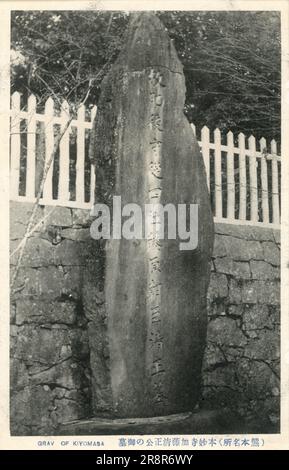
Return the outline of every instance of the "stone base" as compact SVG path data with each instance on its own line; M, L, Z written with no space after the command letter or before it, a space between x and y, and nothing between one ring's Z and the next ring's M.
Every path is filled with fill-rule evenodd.
M227 410L204 410L195 412L178 414L166 416L146 418L112 419L94 418L69 422L62 424L55 435L72 435L126 435L171 434L221 434L242 433L244 430L244 424L240 418Z

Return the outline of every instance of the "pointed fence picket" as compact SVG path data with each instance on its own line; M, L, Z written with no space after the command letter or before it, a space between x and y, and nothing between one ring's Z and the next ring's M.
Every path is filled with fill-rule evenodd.
M37 166L36 145L37 123L43 123L44 135L44 170L48 167L54 148L57 130L54 126L58 126L60 133L64 130L70 118L69 104L65 101L62 103L59 115L55 112L55 104L51 97L46 101L43 113L38 113L36 107L36 99L34 95L29 96L27 111L22 110L20 106L20 95L17 91L12 96L11 119L10 175L10 199L26 202L34 202L37 196L36 179ZM90 188L85 196L85 129L91 130L93 120L96 114L96 107L92 108L89 118L87 121L85 106L79 106L76 119L72 119L70 124L60 141L59 148L59 174L56 183L54 176L54 161L50 166L46 176L42 196L39 202L42 205L52 205L88 209L92 207L94 200L94 167L90 164ZM27 141L27 155L25 169L25 195L19 195L24 192L20 190L20 174L21 138L20 123L23 119L26 123ZM76 143L75 186L74 195L70 195L71 163L71 141L72 128L76 128Z
M280 176L281 157L277 153L277 144L274 139L268 144L263 137L257 144L255 137L251 135L248 140L242 132L236 138L230 130L226 136L226 145L222 144L223 135L218 127L213 133L213 141L210 140L210 129L205 126L201 129L199 142L204 162L208 187L210 191L215 221L224 223L257 225L278 228L280 224ZM60 132L65 129L70 118L70 108L68 103L64 101L58 114L52 97L46 101L43 113L38 113L36 99L32 94L28 99L27 111L21 108L21 95L16 91L12 96L11 103L10 191L12 200L34 202L36 198L37 164L37 130L39 122L44 124L44 168L48 165L53 151L58 127ZM91 132L93 122L98 108L93 107L87 117L85 106L78 107L76 119L72 119L60 142L58 161L58 175L55 179L54 162L49 166L40 203L44 205L56 205L77 208L90 209L94 202L95 173L93 165L87 162L86 149L87 132ZM24 169L22 167L21 121L26 122L27 144ZM73 145L75 154L74 163L74 176L72 179L72 159L71 154ZM71 143L72 129L76 132L75 144ZM198 131L195 126L191 124L192 131L196 138ZM24 171L24 184L21 191L21 175Z

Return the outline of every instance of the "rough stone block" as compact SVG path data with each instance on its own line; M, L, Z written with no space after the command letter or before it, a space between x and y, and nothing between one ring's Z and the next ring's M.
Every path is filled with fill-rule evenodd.
M74 225L85 227L89 227L91 224L92 220L94 220L96 216L91 216L90 210L84 209L72 209L72 215L73 225L76 226Z
M17 432L17 428L23 424L27 426L31 425L31 390L28 386L23 389L19 390L12 393L10 397L10 413L12 420L15 424L15 430L13 429L14 434L18 433ZM45 403L42 404L45 406ZM27 432L27 429L24 430Z
M84 263L81 251L84 244L70 240L66 239L57 245L55 249L55 261L56 265L71 266L78 265L78 266Z
M16 306L15 302L11 302L10 305L10 321L11 325L14 325L16 321Z
M34 384L52 384L57 387L69 389L83 389L89 386L89 377L86 373L84 367L80 364L70 359L57 363L49 368L32 375L30 381Z
M262 244L264 255L264 260L269 263L273 265L279 266L280 264L280 251L276 243L270 242L263 242Z
M16 302L16 324L21 325L24 323L45 324L52 324L56 323L72 325L76 320L76 303L68 300L62 302L60 301L52 301L24 300L21 299Z
M42 299L52 300L59 296L61 292L61 287L64 282L64 277L62 272L57 267L52 266L34 269L32 268L20 268L15 287L15 292L14 297L21 299L26 296L36 297Z
M52 245L47 240L40 238L36 237L32 237L27 240L25 247L24 252L21 263L22 266L32 267L36 267L49 266L54 264L54 249ZM12 265L14 265L17 263L19 252L17 252L10 260Z
M67 229L62 229L61 234L62 238L63 238L74 241L84 241L91 240L91 237L89 228L65 228Z
M280 356L280 342L278 334L274 331L266 329L260 330L258 337L249 341L244 351L244 357L253 360L267 361L272 364L274 361L279 360Z
M272 396L273 393L275 393L275 389L279 390L279 381L275 374L272 370L266 363L262 362L258 362L246 359L241 359L237 365L237 373L239 382L242 389L246 395L248 399L255 399L263 401L266 396Z
M27 225L29 221L32 211L33 207L33 203L27 203L12 201L10 205L10 240L22 239L26 231ZM37 209L34 220L34 226L42 219L44 215L44 208L39 206ZM35 233L38 233L43 228L40 226Z
M78 266L64 268L61 266L58 267L50 266L35 269L31 268L20 268L15 289L13 296L14 299L21 299L25 296L28 296L37 300L55 300L64 295L70 298L79 299L81 288L81 272Z
M22 360L17 359L12 356L10 360L10 379L11 389L13 393L19 390L23 389L28 386L29 382L29 377L28 370L26 366ZM12 353L13 355L13 350Z
M39 327L32 325L25 325L19 330L17 344L15 352L15 357L29 366L29 373L36 373L71 356L68 349L65 357L64 358L62 346L69 346L70 342L68 332L67 330L59 329L51 329Z
M257 261L251 260L250 263L251 271L253 280L254 279L260 280L264 280L271 279L269 280L275 279L280 277L280 273L278 268L276 268L272 267L272 265L264 261Z
M221 273L228 274L237 278L244 279L249 279L251 278L251 274L249 264L248 262L237 262L227 257L225 258L216 258L214 262L216 270L216 271Z
M233 390L238 390L238 383L235 377L235 366L228 364L222 367L219 367L210 372L205 374L203 382L204 383L204 387L229 388Z
M280 397L279 397L280 392L277 386L275 389L276 391L275 393L279 392L279 393L278 395L274 395L273 390L272 391L273 396L267 398L263 401L261 403L258 408L259 408L257 411L259 416L265 416L269 418L270 422L271 423L277 428L276 431L280 433Z
M19 241L24 237L26 230L26 225L20 221L14 220L10 216L10 241L13 240L19 240Z
M226 299L223 299L223 301L220 301L220 299L216 299L216 300L212 302L208 302L207 310L208 312L208 316L211 318L219 316L225 316L226 314Z
M229 305L227 309L227 314L230 316L237 318L241 318L243 315L243 309L244 311L243 305L236 305L232 304L234 305ZM241 294L239 298L241 302Z
M264 282L260 282L259 284L258 297L259 302L262 303L270 305L280 305L280 282L274 281L268 281Z
M268 228L260 227L256 227L248 225L238 225L217 223L215 226L215 233L233 236L231 237L236 237L240 239L261 241L262 240L269 240L274 241L274 234L272 229Z
M76 401L69 399L65 398L59 399L55 398L54 402L55 406L54 408L55 414L57 418L57 421L61 423L74 420L79 418L80 416L81 418L81 412L80 407Z
M226 248L226 237L216 234L214 240L214 246L213 253L213 257L222 257L226 256L227 253Z
M210 283L207 296L209 300L213 300L217 298L222 298L227 297L228 293L228 285L226 276L224 274L212 273L210 279Z
M66 207L55 207L52 213L46 218L45 222L46 226L52 225L53 226L68 227L72 226L72 218L71 209ZM47 216L50 212L52 208L50 207L52 206L45 206L44 211L44 215Z
M276 325L280 325L280 306L270 305L269 308L270 318L273 324Z
M220 317L210 321L208 327L208 340L220 345L233 346L239 347L244 346L247 342L246 338L238 326L236 320L230 318L224 317Z
M72 357L77 359L79 361L83 361L83 363L87 363L88 365L89 359L90 350L89 347L89 342L87 330L82 331L81 329L74 329L69 331L70 346L72 355Z
M208 385L209 386L204 386L203 393L204 406L209 407L214 409L218 409L222 410L227 407L231 410L238 410L238 405L242 399L242 393L238 389L237 385L234 385L234 388L223 385L216 386ZM212 383L216 376L216 371L213 372ZM222 369L220 367L220 372ZM212 373L208 373L208 375ZM225 381L223 378L223 382Z
M91 416L90 405L91 401L90 392L88 388L84 388L83 390L77 389L69 390L65 390L63 397L59 397L59 400L63 399L68 401L75 402L77 406L76 410L76 414L78 418L85 416ZM64 422L62 411L59 414L60 419L59 420L60 424Z
M272 305L280 305L280 282L274 281L263 281L253 280L251 281L244 281L242 289L242 302L250 304L251 303L256 303Z
M264 328L268 328L272 329L273 325L268 306L264 304L259 304L255 305L244 305L243 324L243 329L246 331L263 329Z
M276 243L279 244L281 243L281 231L279 230L274 229L273 232L274 238Z
M63 286L60 293L67 296L71 299L78 300L81 298L82 286L83 268L79 266L67 266L63 267L64 278L64 282Z
M213 370L213 369L222 365L224 365L225 361L224 355L220 349L219 346L214 343L210 341L208 341L207 346L205 352L203 364L203 371Z
M238 304L242 302L242 284L234 279L230 279L229 284L229 301L234 304Z
M227 237L226 242L226 248L228 257L229 257L237 261L248 261L252 259L257 260L263 260L263 252L261 242L242 239L231 237Z
M248 281L243 284L242 289L242 302L244 303L253 304L257 303L258 297L259 287L259 283L256 281Z

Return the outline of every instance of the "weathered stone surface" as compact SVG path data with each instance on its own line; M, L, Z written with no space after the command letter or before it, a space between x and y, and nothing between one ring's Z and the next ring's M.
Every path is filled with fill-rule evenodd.
M82 249L82 243L75 243L73 240L65 239L55 247L55 265L71 266L75 266L73 265L79 266L85 263L81 253Z
M89 378L88 371L83 368L80 363L73 361L71 358L66 360L58 363L48 368L31 375L30 381L34 385L46 384L52 387L56 386L62 388L74 390L75 389L82 389L87 387L89 383Z
M65 228L67 229L62 229L61 234L62 238L63 238L75 241L83 241L91 240L91 237L89 228L77 228L79 229L73 228Z
M208 291L207 296L210 301L212 301L218 298L223 298L227 296L228 294L228 284L227 279L225 275L216 273L212 273L210 279L210 283Z
M14 201L10 203L10 240L22 239L26 231L26 228L33 209L33 204L29 203L17 202ZM44 209L42 207L38 207L35 217L35 224L39 222L43 217L44 213Z
M262 245L264 256L264 260L269 263L273 265L280 266L280 250L276 244L277 243L269 242L263 242Z
M50 323L52 324L56 323L72 325L76 320L76 306L75 302L67 300L65 301L49 301L27 300L21 300L16 301L16 325L22 325L23 323L46 324Z
M64 397L60 398L56 398L54 401L54 415L58 423L66 422L71 420L80 419L84 416L89 415L90 409L88 400L86 395L78 393L79 391L74 390L72 391L67 391Z
M220 302L217 298L216 301L212 303L210 302L208 302L208 314L209 318L213 318L219 316L225 316L226 314L226 307L224 303L225 302Z
M275 374L269 366L265 363L250 361L247 359L241 359L238 364L237 369L238 380L241 388L246 394L249 399L254 398L258 398L261 396L265 397L266 395L274 395L279 388L279 381Z
M144 12L133 16L128 31L123 50L102 85L102 92L99 103L91 154L96 165L96 201L110 203L112 195L121 195L123 204L134 202L143 208L145 203L172 203L176 208L179 203L199 203L198 226L198 250L180 252L179 245L180 239L166 239L158 246L144 239L137 243L130 240L108 240L106 244L105 279L105 299L108 316L108 331L113 412L117 416L130 416L147 417L191 410L195 406L200 390L200 373L206 333L206 292L209 281L210 261L213 243L213 223L203 160L191 128L183 112L185 97L185 85L183 69L165 29L156 16L151 13ZM93 374L97 375L99 371L93 369Z
M252 276L253 279L266 280L270 279L271 280L276 278L280 278L280 270L277 268L272 267L272 265L264 261L250 261L250 265Z
M208 339L219 345L236 346L240 347L245 345L247 342L247 340L240 329L236 325L236 320L231 318L219 317L221 318L214 319L209 322L208 329Z
M272 306L272 305L268 307L269 309L270 318L273 324L276 326L280 325L280 306L276 305L277 306Z
M239 281L234 280L236 279L230 279L229 284L229 301L234 304L238 304L242 302L242 283Z
M237 385L234 389L230 386L223 385L226 380L226 375L223 374L223 380L219 379L219 375L224 368L220 368L220 371L216 370L211 378L212 384L215 380L217 383L222 382L216 386L210 384L204 385L203 396L204 403L211 409L219 409L221 410L227 407L232 410L237 410L240 402L242 398L242 393L237 389ZM232 366L228 371L228 375L234 372ZM248 428L245 427L247 433Z
M45 225L48 226L50 225L62 227L68 227L72 226L72 217L71 210L70 208L62 207L55 207L51 213L52 208L49 206L45 206L44 211L44 216L46 217L45 221ZM51 212L50 216L48 214Z
M102 318L98 316L94 321L88 324L88 329L90 349L90 364L92 370L97 370L98 374L92 374L91 381L92 386L91 389L93 402L98 404L97 405L99 412L109 413L113 410L112 401L111 385L109 373L109 354L107 334L107 329Z
M13 391L13 393L18 390L24 389L24 388L28 386L29 382L29 377L28 370L24 362L24 361L11 357L10 368L10 380L11 388Z
M42 387L25 387L25 388L16 392L11 395L10 402L10 408L12 416L17 416L17 422L21 425L26 425L31 431L31 426L37 424L40 428L44 420L48 418L40 412L43 409L48 409L51 404L51 398L48 393L44 391ZM13 434L17 434L17 429L14 431L12 427ZM26 430L25 434L29 434L29 431Z
M248 359L252 359L271 362L279 359L280 355L280 348L279 339L275 332L267 329L263 329L263 330L259 332L258 338L255 339L249 342L245 349L245 353L244 354Z
M11 412L18 417L18 427L12 425L11 429L12 435L39 435L40 433L44 435L55 435L56 427L66 419L78 419L90 413L89 404L89 399L87 392L82 393L77 390L68 391L64 389L55 387L55 383L50 385L35 385L26 388L15 393L11 396ZM48 413L42 413L46 409Z
M237 238L228 236L226 240L226 248L228 257L229 257L237 261L249 261L253 259L256 260L263 260L263 254L262 245L258 241L254 241Z
M71 356L71 352L68 348L64 357L63 346L69 346L69 338L67 330L59 330L37 327L33 325L24 325L19 331L17 339L17 346L15 352L15 358L22 360L29 366L29 373L35 373L47 367ZM35 351L37 351L37 356L35 355Z
M59 296L61 289L61 285L64 281L64 277L62 272L57 268L51 265L51 267L35 269L29 268L20 268L19 273L17 280L16 289L17 294L14 296L17 298L23 298L23 296L33 296L37 297L42 298L52 299Z
M276 428L276 432L280 432L280 397L281 396L277 395L273 397L274 398L270 397L265 400L261 402L256 411L259 413L259 416L265 416L269 418L271 424L272 423ZM276 386L276 390L278 390L277 388Z
M236 379L234 371L234 365L230 364L225 365L227 366L217 368L208 374L206 376L204 380L204 387L220 387L229 388L233 390L238 390L238 382Z
M259 284L258 297L259 302L262 303L270 305L280 305L280 282L278 281L267 281Z
M275 230L268 228L260 227L256 227L248 225L239 225L236 232L236 225L217 223L215 226L215 233L222 235L228 235L232 236L236 238L248 240L255 240L260 241L264 240L276 241L274 236L275 234ZM278 236L279 231L276 231Z
M74 329L69 331L70 346L69 346L71 351L72 357L78 360L78 361L82 361L84 364L88 364L88 362L90 351L89 346L88 333L86 329L84 330L78 329Z
M96 217L91 215L89 210L79 209L72 209L72 216L73 226L87 227L88 228L90 227L92 220Z
M245 303L258 303L272 305L280 305L280 281L255 281L244 281L242 289L242 301Z
M273 230L273 232L274 238L276 243L279 244L281 243L281 231L279 230Z
M257 281L249 281L245 283L244 283L242 287L242 294L241 292L242 298L242 302L244 303L253 304L257 303L258 298L259 296L260 288L261 284Z
M54 249L52 245L47 240L40 238L32 237L27 240L24 253L22 258L21 265L29 267L37 267L52 266L54 263ZM11 265L15 265L18 260L19 251L17 251L14 256L10 258Z
M82 278L80 268L79 266L67 267L57 266L50 266L36 269L30 268L20 268L15 291L14 298L19 299L28 296L37 300L56 300L65 294L68 298L75 299L79 298L81 287L81 280Z
M203 369L204 371L213 370L217 367L219 367L225 363L226 363L226 361L224 355L219 346L209 340L206 349L204 359Z
M243 316L244 306L242 305L229 305L228 308L227 312L229 316L236 317L234 318L239 318Z
M226 244L226 239L224 236L216 234L214 240L214 246L213 253L213 257L223 257L227 255Z
M231 259L226 257L227 258L219 258L215 259L214 263L215 265L216 271L221 273L228 274L235 277L236 278L246 279L250 279L251 278L251 274L249 264L248 262L237 262Z
M262 328L268 328L272 329L273 325L268 306L264 304L259 304L250 306L246 305L244 307L243 320L243 324L242 326L245 331L264 329Z

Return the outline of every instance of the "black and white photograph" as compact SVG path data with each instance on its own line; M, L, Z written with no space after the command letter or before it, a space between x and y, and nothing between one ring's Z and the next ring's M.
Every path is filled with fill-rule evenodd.
M55 2L47 8L47 2L11 6L9 30L9 154L0 156L9 165L9 274L9 379L8 435L15 438L41 436L45 445L47 437L78 436L86 445L105 446L111 436L116 448L157 447L163 450L200 448L265 449L268 436L280 437L286 426L286 412L281 423L282 375L287 365L280 369L282 328L281 277L282 258L283 248L283 205L288 203L283 173L286 159L281 114L284 20L279 2L239 2L243 8L218 8L215 2L188 3L184 10L163 1L160 8L134 4L106 8L106 1L79 2L79 8L70 9L68 2Z

